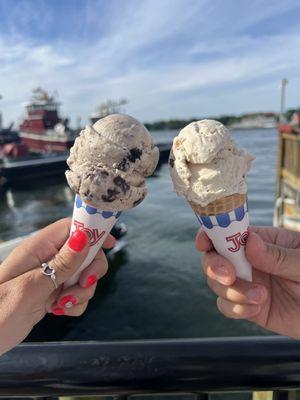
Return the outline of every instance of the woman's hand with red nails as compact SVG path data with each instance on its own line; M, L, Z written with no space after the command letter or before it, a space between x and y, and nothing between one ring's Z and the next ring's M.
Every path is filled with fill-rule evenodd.
M0 355L11 349L25 338L36 324L49 312L56 315L79 316L84 312L96 289L96 281L106 274L108 266L106 258L101 249L92 263L82 273L78 284L63 290L63 283L77 271L87 255L89 250L89 241L87 235L82 231L77 231L69 238L71 219L64 219L52 224L22 242L4 261L0 266ZM56 281L58 288L56 289L50 277L42 274L41 264L46 262L56 271ZM109 248L115 244L115 240L110 234L103 246ZM94 277L94 284L87 286L87 282L91 282L90 276Z
M249 320L271 331L295 338L300 339L300 234L283 228L263 227L251 227L246 247L246 256L253 267L253 282L247 282L236 278L235 269L231 263L215 251L211 242L203 231L199 231L196 238L196 247L199 251L204 252L203 263L203 268L209 286L218 297L217 302L218 309L226 316L237 319L241 318Z

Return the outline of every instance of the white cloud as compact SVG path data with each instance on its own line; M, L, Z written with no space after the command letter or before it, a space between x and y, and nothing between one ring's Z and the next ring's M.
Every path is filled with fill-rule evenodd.
M56 53L54 48L48 45L42 45L44 46L32 47L30 52L26 56L27 60L34 63L47 70L57 67L61 66L65 66L69 65L73 63L74 59L73 59L62 54Z
M298 51L300 43L300 30L288 30L283 34L256 37L244 32L248 26L293 8L296 2L281 2L265 7L258 0L236 8L236 2L228 1L226 11L223 2L217 1L214 5L209 1L150 0L141 2L135 0L122 3L116 2L109 9L109 18L105 23L105 29L99 37L96 33L97 2L89 3L85 13L91 32L95 31L88 44L84 41L71 42L61 39L55 42L42 43L20 37L18 33L10 35L10 39L0 37L0 91L4 97L0 104L6 121L18 118L23 112L23 103L29 99L32 88L40 85L51 91L58 90L64 113L73 117L73 121L79 115L86 119L94 111L96 106L107 98L127 97L130 101L126 111L143 120L153 120L157 118L182 117L244 111L258 106L265 109L274 107L274 91L268 95L268 91L284 76L298 81L300 62ZM298 101L296 91L290 90L290 101ZM260 87L265 79L263 94ZM257 92L262 93L258 104ZM249 89L251 81L254 85Z

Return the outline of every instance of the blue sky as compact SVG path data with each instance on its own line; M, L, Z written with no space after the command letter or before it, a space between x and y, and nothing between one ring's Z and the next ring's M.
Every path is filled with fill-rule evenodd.
M287 89L287 107L300 106L300 2L296 0L90 0L0 0L0 92L3 96L0 105L5 123L22 117L24 104L30 96L32 88L40 85L51 92L58 91L63 114L71 117L73 121L80 115L85 123L90 114L96 110L97 105L109 98L129 98L126 112L145 122L168 118L185 118L211 116L261 110L279 110L279 83L282 76L290 80Z

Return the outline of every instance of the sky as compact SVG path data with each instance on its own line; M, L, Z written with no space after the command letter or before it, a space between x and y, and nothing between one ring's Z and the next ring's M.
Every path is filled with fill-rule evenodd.
M73 122L80 116L83 122L88 122L89 115L96 111L98 105L108 99L128 98L129 102L124 109L127 113L144 122L173 118L196 118L257 111L278 111L280 100L280 80L287 77L287 107L300 107L300 0L83 0L0 0L0 93L3 97L0 106L5 123L19 121L24 113L24 105L30 97L33 88L40 86L51 93L58 93L62 114L71 118Z

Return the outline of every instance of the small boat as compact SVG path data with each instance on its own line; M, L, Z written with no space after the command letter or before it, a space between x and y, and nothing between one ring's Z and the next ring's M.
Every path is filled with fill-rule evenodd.
M26 107L27 111L27 115L20 126L20 133L19 133L22 143L27 146L30 152L49 153L57 153L66 152L73 144L78 131L69 128L68 119L62 119L58 113L59 103L55 100L54 96L50 96L46 91L40 88L38 88L33 91L32 99Z

